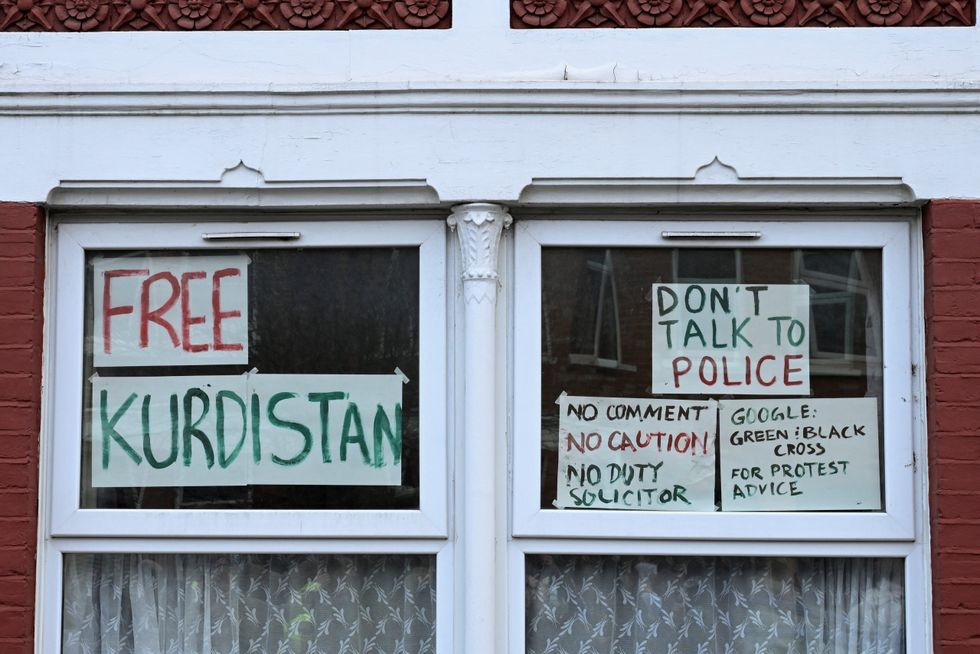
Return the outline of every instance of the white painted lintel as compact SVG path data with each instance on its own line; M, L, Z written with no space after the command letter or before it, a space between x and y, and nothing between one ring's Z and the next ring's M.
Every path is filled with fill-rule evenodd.
M288 180L266 180L260 171L241 162L235 166L226 169L219 179L209 180L64 180L49 193L46 204L54 210L111 208L115 210L136 209L220 209L281 210L363 209L393 207L410 209L440 206L439 194L423 179Z
M518 204L528 207L646 207L668 208L695 207L701 208L778 207L863 207L870 208L919 206L925 202L917 198L913 190L900 177L845 177L837 178L757 177L741 176L735 168L716 159L700 167L690 178L665 177L661 178L536 178L522 190Z

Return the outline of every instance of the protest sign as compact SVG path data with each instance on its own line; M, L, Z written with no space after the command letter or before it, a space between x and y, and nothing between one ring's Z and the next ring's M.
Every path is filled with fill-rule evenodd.
M658 284L653 284L652 393L657 394L703 394L804 395L809 394L809 286L802 284L767 285L721 284Z
M723 511L880 510L880 473L877 400L873 398L846 398L842 399L724 400L719 403L720 442L719 447Z
M93 264L93 353L95 367L132 366L245 364L248 360L248 306L247 257L243 255L216 255L212 256L169 256L134 258L96 258Z
M402 375L306 375L248 374L233 376L131 377L94 377L92 381L92 483L93 487L146 486L214 486L271 484L294 485L400 485L401 479L402 429Z
M631 398L576 397L564 395L559 400L560 421L557 507L673 511L714 511L716 404L713 400L698 402Z

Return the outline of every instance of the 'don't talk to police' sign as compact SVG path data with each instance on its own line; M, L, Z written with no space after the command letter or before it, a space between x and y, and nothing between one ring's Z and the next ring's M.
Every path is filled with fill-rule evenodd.
M809 287L804 284L658 284L652 286L653 323L652 348L652 393L657 394L768 395L807 395L810 389L809 376Z

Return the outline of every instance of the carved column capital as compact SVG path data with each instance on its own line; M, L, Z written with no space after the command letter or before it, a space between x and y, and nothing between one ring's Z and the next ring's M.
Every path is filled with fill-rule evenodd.
M498 248L502 230L512 224L512 219L505 206L488 203L468 203L453 207L452 214L446 219L450 228L456 231L460 244L463 262L462 279L466 281L473 280L496 280L498 276L497 270Z

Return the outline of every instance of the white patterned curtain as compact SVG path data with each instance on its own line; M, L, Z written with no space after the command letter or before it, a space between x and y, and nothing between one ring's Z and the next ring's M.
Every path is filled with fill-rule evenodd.
M427 555L110 554L70 554L65 557L63 629L63 654L421 654L435 651L435 557Z
M898 559L654 557L546 555L527 558L527 654L899 654L904 652L904 563Z

